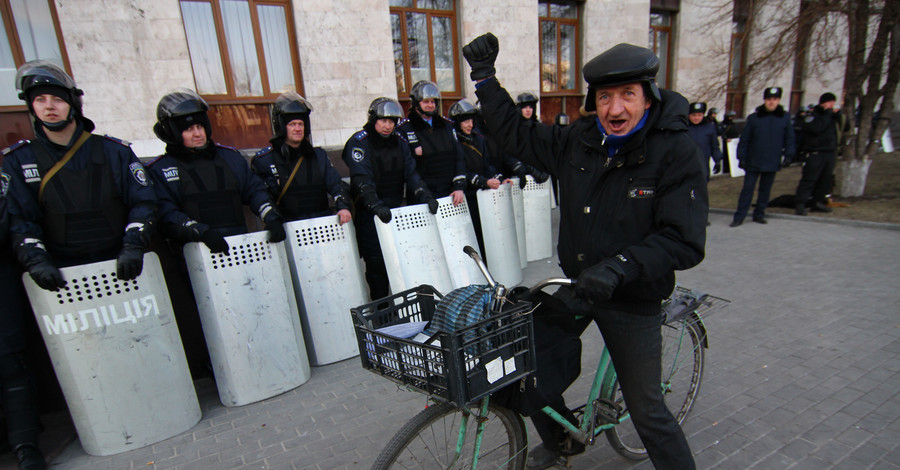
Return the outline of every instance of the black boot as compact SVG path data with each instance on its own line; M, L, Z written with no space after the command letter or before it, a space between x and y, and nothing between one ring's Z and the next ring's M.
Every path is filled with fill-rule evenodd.
M805 204L797 204L795 210L795 214L797 215L804 216L808 215L808 212L806 207Z
M812 210L818 212L830 213L833 212L833 209L829 207L825 204L821 202L816 202L813 207Z
M16 447L16 454L18 461L19 470L46 470L47 467L42 453L36 446L28 444L23 444Z

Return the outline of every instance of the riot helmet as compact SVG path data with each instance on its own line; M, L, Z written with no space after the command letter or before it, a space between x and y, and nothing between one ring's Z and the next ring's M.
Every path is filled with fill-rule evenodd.
M472 103L464 99L453 104L449 111L449 115L452 120L456 122L463 121L463 120L476 118L479 112L477 108Z
M429 117L432 117L436 115L440 106L440 100L441 96L437 85L433 82L425 80L421 80L413 85L410 92L410 96L412 107L421 113ZM436 104L435 110L430 112L426 112L421 108L420 103L427 99L434 99Z
M287 124L296 119L301 119L304 123L304 139L311 142L310 131L310 114L314 108L304 97L293 91L281 94L276 100L271 109L270 115L274 138L284 138L286 135L286 130Z
M64 70L54 63L44 60L34 60L26 63L18 68L15 79L15 84L18 91L18 97L27 103L28 110L33 118L35 126L41 125L52 131L58 131L65 128L77 118L81 118L85 124L86 130L93 130L93 123L83 117L82 110L82 99L83 91L77 87L74 81ZM51 94L59 97L68 103L70 107L69 113L65 120L54 123L49 123L39 120L33 109L34 97L42 94Z
M183 141L181 136L183 131L195 124L201 124L206 131L207 139L211 139L211 125L207 113L209 107L205 100L192 90L181 88L170 92L161 98L157 107L157 122L153 128L155 134L165 143L175 145L182 145Z
M373 123L379 119L392 119L396 123L403 115L403 110L399 103L393 99L385 97L381 97L372 101L368 110L369 122Z
M464 99L455 103L450 107L449 112L450 119L452 120L457 131L465 135L461 128L461 124L468 119L473 119L473 126L474 126L479 116L479 110L472 103Z
M536 105L539 100L533 93L529 92L523 92L518 95L516 100L516 104L519 109L525 106L530 106L536 109Z

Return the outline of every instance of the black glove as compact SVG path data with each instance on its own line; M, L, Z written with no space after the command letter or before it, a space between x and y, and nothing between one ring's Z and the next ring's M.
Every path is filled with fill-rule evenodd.
M286 233L281 219L276 217L272 217L269 222L265 223L265 228L269 233L269 243L276 243L284 241L286 238Z
M524 189L526 187L527 183L527 174L523 172L521 174L517 174L517 176L519 180L519 185L520 189Z
M575 292L577 296L583 299L593 301L602 301L610 299L616 287L621 283L625 276L625 270L618 261L607 259L596 265L588 267L581 272L577 278L575 285Z
M228 254L229 246L224 237L214 229L207 229L205 233L201 236L201 241L209 248L212 253L223 253Z
M51 291L56 291L66 286L67 282L48 255L35 257L31 263L26 267L30 275L37 285L46 290Z
M116 276L121 280L130 280L134 279L140 275L142 271L143 261L143 256L144 252L141 246L133 244L125 243L117 258Z
M430 213L435 214L437 213L439 207L439 203L435 198L430 195L429 195L424 198L424 201L428 206Z
M550 178L549 174L544 172L537 169L533 169L532 175L535 180L536 184L541 184L545 182Z
M722 166L721 161L716 161L714 164L713 170L713 174L717 174L721 173Z
M471 79L475 81L488 78L496 74L494 64L499 51L499 43L497 37L489 32L474 39L463 48L463 54L472 69L470 75Z
M390 209L382 204L374 206L371 210L382 222L386 224L390 222L392 218L392 214Z

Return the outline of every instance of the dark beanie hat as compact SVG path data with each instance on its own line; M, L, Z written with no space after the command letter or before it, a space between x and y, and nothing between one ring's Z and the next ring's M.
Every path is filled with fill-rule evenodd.
M828 92L822 94L819 99L819 103L820 105L830 101L836 101L836 95L832 93Z
M208 135L210 132L209 126L210 127L208 118L205 112L199 112L181 116L177 116L172 119L178 132L183 132L195 124L199 124L204 127Z
M29 89L28 92L29 103L33 102L34 98L40 95L49 94L60 98L67 102L71 106L74 104L71 102L69 90L59 86L51 85L39 85Z

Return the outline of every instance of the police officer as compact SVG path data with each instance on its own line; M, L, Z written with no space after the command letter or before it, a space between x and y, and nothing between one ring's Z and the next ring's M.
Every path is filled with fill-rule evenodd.
M5 305L0 312L0 407L5 411L8 439L11 448L15 451L20 469L35 470L47 468L38 445L40 426L39 416L35 400L36 391L24 353L25 347L25 323L29 310L24 301L25 296L22 285L20 272L15 265L15 261L9 242L8 218L6 193L8 188L8 179L4 177L0 180L0 297Z
M287 92L278 97L271 110L271 119L274 136L270 139L271 145L258 152L251 161L251 168L265 183L279 211L287 221L291 221L324 216L332 214L327 196L333 198L340 225L351 221L349 188L343 184L340 176L331 163L325 151L320 147L313 147L311 139L310 114L313 108L304 98L295 92Z
M392 215L390 209L402 206L404 198L403 191L405 183L408 192L417 200L426 203L433 214L437 212L438 204L417 172L408 144L396 131L397 121L404 115L401 106L393 99L382 97L374 100L369 106L367 124L347 141L343 150L342 158L349 168L351 180L351 191L355 198L356 216L354 220L359 251L366 264L366 280L370 290L370 299L375 300L385 297L389 294L389 284L374 221L375 215L384 223L390 222Z
M93 135L94 124L82 114L82 92L69 75L55 64L39 60L25 63L17 70L16 83L20 98L26 101L34 126L36 138L32 141L22 141L4 151L4 173L9 182L8 197L11 236L19 262L26 268L34 281L42 288L55 291L67 285L57 266L71 266L111 259L117 259L117 278L124 280L134 279L142 272L144 252L148 246L156 216L156 197L141 163L127 144L111 137Z
M508 169L507 174L519 177L519 184L520 188L524 188L527 183L527 175L532 175L537 183L540 184L544 182L549 178L548 174L530 165L524 163L513 155L507 154L504 162ZM536 107L539 100L532 92L525 92L518 95L516 101L516 106L520 113L521 119L535 123L540 123L536 111Z
M833 93L827 92L820 96L819 103L799 122L799 129L802 134L803 150L809 154L803 166L801 179L797 187L795 198L795 214L804 216L808 214L808 207L815 211L832 212L831 208L827 206L827 196L830 192L833 173L841 134L845 129L846 123L839 111L835 110L836 97Z
M491 164L490 154L487 143L484 137L474 131L474 122L479 112L472 103L464 99L453 104L449 111L450 118L454 123L458 139L464 150L468 182L468 186L465 192L467 203L481 253L485 252L483 237L481 230L481 223L476 194L478 189L496 189L500 187L502 176Z
M415 161L417 170L434 197L439 198L451 195L453 204L457 205L464 200L464 191L466 187L465 165L462 148L457 141L452 123L439 114L440 93L435 82L422 80L414 84L410 92L411 107L404 122L399 125L399 133L407 140Z
M707 178L709 180L709 159L712 158L714 162L713 173L718 174L721 170L721 164L723 157L719 145L715 124L704 117L706 109L706 103L700 102L695 102L690 105L688 132L691 138L701 151L702 156L702 162L706 170Z
M159 196L161 233L181 243L202 241L214 253L229 252L225 236L247 233L248 229L244 216L243 206L248 205L253 213L263 220L271 242L276 243L286 239L281 216L274 206L264 183L252 173L244 157L235 149L217 144L211 138L212 131L207 112L208 104L192 90L182 89L167 94L158 102L157 113L158 122L153 127L154 132L166 145L166 153L149 164L149 170Z
M686 133L687 101L677 93L658 89L655 80L660 60L647 48L624 44L617 45L587 62L582 72L589 86L584 109L597 112L566 127L539 125L519 120L512 100L495 77L494 62L500 49L497 38L488 32L463 48L486 120L504 148L557 177L560 185L559 261L565 276L576 279L575 289L563 287L556 292L570 305L580 304L599 326L618 374L624 398L634 424L656 469L694 469L692 453L676 420L667 409L659 382L661 354L661 302L673 291L676 271L697 265L704 257L708 197L699 152ZM581 450L578 445L567 450L560 442L561 427L540 413L531 418L544 443L529 453L528 468L546 468L555 464L564 452L575 453ZM573 416L559 395L550 405L572 420Z
M739 167L745 170L743 186L738 199L738 203L730 227L736 227L741 225L749 211L756 184L759 180L758 194L752 217L753 222L764 224L768 223L765 214L765 210L768 204L771 190L777 172L792 161L795 155L795 136L790 116L780 104L782 89L778 87L769 87L764 90L764 104L756 108L755 112L749 116L740 137L737 152Z

